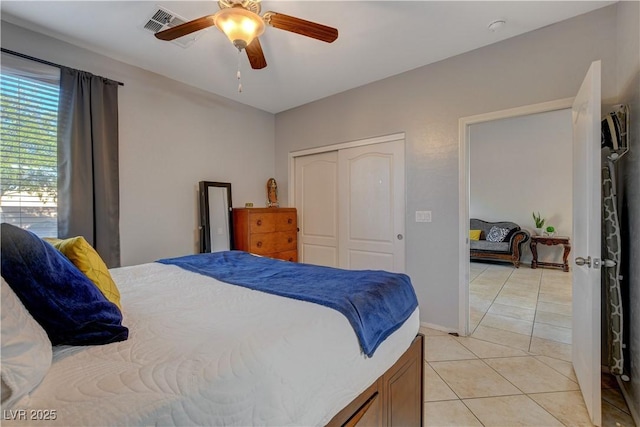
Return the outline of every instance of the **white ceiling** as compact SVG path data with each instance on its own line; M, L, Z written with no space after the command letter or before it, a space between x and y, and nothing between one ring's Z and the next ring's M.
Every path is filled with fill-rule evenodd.
M540 28L608 5L615 1L298 1L262 1L262 12L271 10L339 28L339 39L330 44L269 27L260 38L268 66L261 70L252 70L243 52L241 59L243 92L238 94L236 74L238 63L238 52L217 28L209 28L188 48L161 41L142 28L159 5L189 20L218 11L217 1L11 1L1 0L2 19L92 50L116 59L269 112L276 113L331 95ZM506 19L506 25L498 32L488 31L488 23L498 19Z

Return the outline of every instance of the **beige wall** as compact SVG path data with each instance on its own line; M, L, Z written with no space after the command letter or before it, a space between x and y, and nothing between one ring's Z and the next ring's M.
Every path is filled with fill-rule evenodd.
M292 151L399 132L406 132L406 225L407 272L411 277L419 299L422 322L454 330L458 329L458 208L458 118L574 96L591 62L602 59L603 85L603 99L610 101L616 97L616 53L614 48L616 39L616 7L612 6L517 37L320 100L276 115L276 165L277 177L283 195L287 194L287 155ZM416 224L413 220L415 210L432 210L433 222ZM437 39L424 43L426 48Z
M84 70L123 82L124 86L119 89L120 216L121 256L122 266L154 261L159 258L196 253L198 246L197 186L200 180L231 182L234 206L243 206L245 202L264 203L264 187L267 180L274 172L274 115L197 89L52 38L2 21L2 47L56 63Z

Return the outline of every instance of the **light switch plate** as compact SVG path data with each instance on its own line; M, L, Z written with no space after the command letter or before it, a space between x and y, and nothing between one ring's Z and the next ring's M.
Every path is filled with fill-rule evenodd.
M432 220L432 212L430 211L416 211L415 214L415 221L418 222L431 222Z

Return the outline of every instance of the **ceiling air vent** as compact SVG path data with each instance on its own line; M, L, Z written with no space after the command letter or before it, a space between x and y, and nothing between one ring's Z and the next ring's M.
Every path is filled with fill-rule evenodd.
M143 27L145 30L154 34L158 32L187 22L186 19L158 5L156 9ZM174 40L172 42L184 48L188 47L196 41L207 29L205 29Z

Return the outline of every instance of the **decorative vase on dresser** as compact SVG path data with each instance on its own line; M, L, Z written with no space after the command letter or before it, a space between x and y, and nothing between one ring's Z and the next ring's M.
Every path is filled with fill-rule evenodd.
M297 246L297 214L295 208L233 208L234 249L241 250L255 254L288 261L297 262L298 257Z

